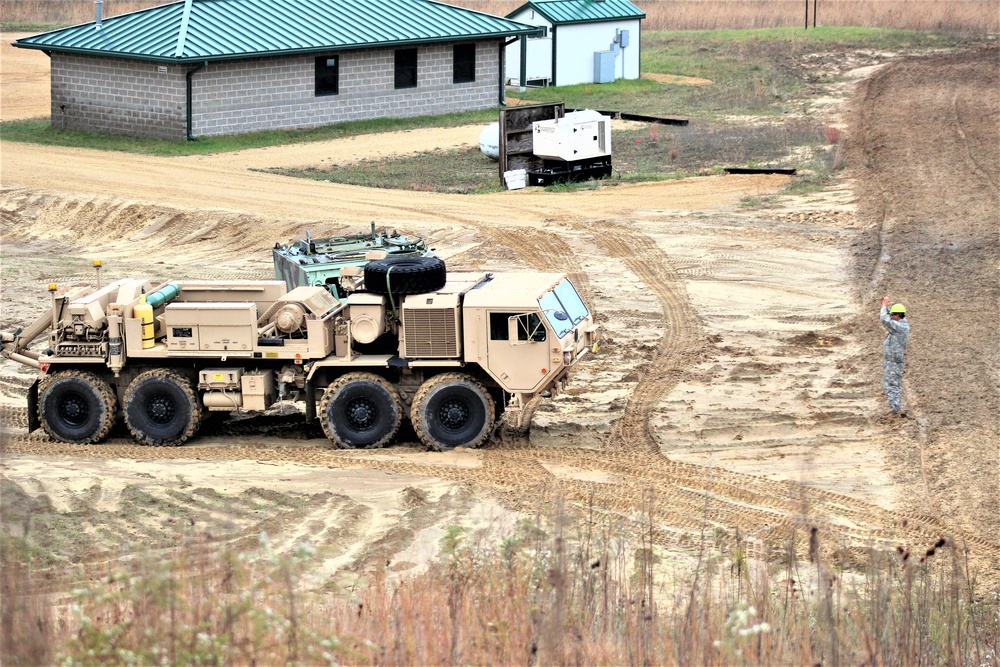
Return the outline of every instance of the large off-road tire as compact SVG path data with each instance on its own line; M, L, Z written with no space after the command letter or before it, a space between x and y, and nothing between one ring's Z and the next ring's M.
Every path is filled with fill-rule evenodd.
M387 258L370 262L364 266L365 289L371 293L385 295L391 293L395 295L417 294L437 291L446 284L446 265L442 259L435 257L418 256L412 257Z
M373 373L357 372L344 375L334 381L326 390L320 402L319 417L324 433L338 448L349 449L364 448L369 449L383 447L391 442L398 432L403 413L402 404L399 394L387 380Z
M80 444L96 443L107 437L115 422L117 411L117 399L113 390L106 381L93 373L76 370L69 370L48 375L39 386L38 417L45 431L56 440Z
M431 450L444 451L460 446L473 448L481 446L491 432L495 417L495 405L487 389L477 380L470 376L459 373L444 373L427 380L418 390L413 399L410 417L414 429L420 440Z
M153 369L140 374L129 385L124 394L124 410L126 423L135 440L141 444L152 446L173 446L180 445L194 435L200 426L202 418L202 407L191 381L180 373L167 369Z

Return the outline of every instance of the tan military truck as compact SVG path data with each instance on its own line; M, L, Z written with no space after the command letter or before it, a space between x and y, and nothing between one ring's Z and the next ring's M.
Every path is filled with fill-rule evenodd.
M393 440L405 415L426 447L438 450L482 445L505 410L508 422L523 427L539 397L554 395L567 381L569 370L596 345L597 329L591 312L565 274L446 273L444 263L435 257L408 257L371 262L363 268L348 267L339 278L347 299L339 303L325 287L303 286L288 291L283 281L151 281L144 278L119 280L98 289L85 288L57 297L57 285L50 285L51 311L21 332L2 335L2 356L38 368L41 374L29 391L29 430L42 426L55 440L93 444L105 439L120 416L139 444L177 446L196 434L206 412L265 411L285 402L302 401L306 420L318 419L330 440L340 448L380 448ZM48 330L47 344L30 346Z

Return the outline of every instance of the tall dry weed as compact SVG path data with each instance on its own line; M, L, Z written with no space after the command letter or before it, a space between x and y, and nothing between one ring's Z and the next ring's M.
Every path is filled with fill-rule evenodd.
M347 588L321 575L324 550L302 544L278 554L264 535L257 551L237 555L181 538L177 556L164 560L160 552L81 569L75 578L69 615L61 625L46 624L38 642L28 644L32 622L50 617L45 608L8 607L5 589L4 633L36 648L32 656L36 663L299 664L407 665L412 664L991 664L1000 634L1000 601L980 592L961 547L948 538L892 552L843 548L821 529L808 525L808 510L785 542L771 545L710 523L711 501L707 497L701 538L682 551L662 549L664 534L649 518L659 513L656 496L650 493L628 521L590 507L577 512L557 503L499 543L477 542L455 526L446 531L440 560L414 576L401 576L382 566L354 574L356 583ZM11 642L5 643L4 664L18 664Z
M52 601L46 593L41 581L28 562L13 549L10 538L5 535L0 537L0 664L11 666L31 666L51 664L54 633Z
M1000 32L1000 13L995 0L821 0L815 4L817 11L813 17L811 2L809 22L824 26L859 26L976 34ZM635 4L647 14L642 28L647 31L729 29L745 29L804 26L805 20L804 2L797 0L636 0ZM3 20L5 24L75 24L94 20L94 3L84 0L3 0ZM522 5L522 0L449 0L452 4L503 17ZM104 0L103 15L108 17L166 3L161 0Z

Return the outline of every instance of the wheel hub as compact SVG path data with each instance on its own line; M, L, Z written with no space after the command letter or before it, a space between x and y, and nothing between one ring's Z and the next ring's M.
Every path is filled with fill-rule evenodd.
M372 427L377 419L377 408L373 402L365 398L356 398L347 405L346 412L346 418L351 427L357 430L364 430Z
M59 402L58 409L58 414L61 420L73 426L79 426L86 422L89 415L89 409L86 401L83 396L76 394L71 394L66 396Z
M169 423L174 417L176 413L176 408L173 401L166 395L160 394L152 397L147 404L147 413L151 421L161 425Z
M467 404L463 401L456 399L451 399L443 403L438 414L440 423L445 427L452 430L457 430L464 426L469 420L470 412Z

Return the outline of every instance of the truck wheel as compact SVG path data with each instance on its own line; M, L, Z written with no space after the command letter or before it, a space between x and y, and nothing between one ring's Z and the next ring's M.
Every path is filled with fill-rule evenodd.
M108 383L93 373L70 370L47 376L41 383L39 388L38 417L45 431L56 440L80 444L96 443L106 438L115 422L117 410L117 398Z
M382 377L369 373L358 372L347 374L339 378L327 388L320 403L320 420L324 433L338 448L377 448L385 446L395 437L402 419L401 399L391 384Z
M189 379L177 372L165 369L153 369L140 374L129 385L124 394L124 410L126 423L133 436L140 444L154 446L173 446L180 445L194 435L201 423L202 411L198 397Z
M433 292L442 288L446 282L446 264L441 258L420 256L391 258L371 261L364 266L365 289L371 293L384 295L389 293L390 284L392 294L406 295Z
M495 405L487 390L481 383L470 376L458 373L445 373L434 377L425 382L415 394L410 415L412 424L419 438L430 450L445 451L460 446L473 448L478 447L485 441L491 430L495 417Z

